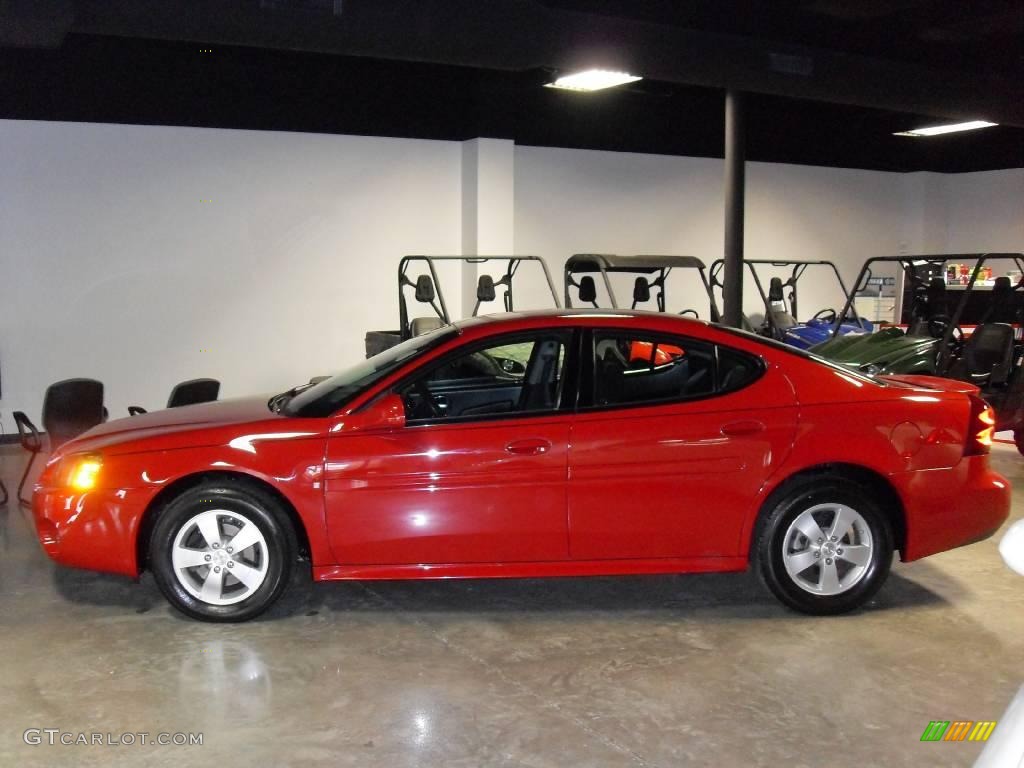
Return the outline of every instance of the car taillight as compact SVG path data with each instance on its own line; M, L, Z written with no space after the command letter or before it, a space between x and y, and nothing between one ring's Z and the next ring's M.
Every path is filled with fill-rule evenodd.
M971 412L964 455L983 455L989 453L993 440L996 422L995 413L991 406L981 398L971 394Z

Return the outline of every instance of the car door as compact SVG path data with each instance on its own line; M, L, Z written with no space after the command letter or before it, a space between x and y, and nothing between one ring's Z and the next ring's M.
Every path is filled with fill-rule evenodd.
M566 487L569 417L561 402L570 402L564 387L572 331L546 329L465 346L406 378L394 388L406 405L406 426L372 434L339 435L328 439L325 485L327 526L333 552L341 564L427 564L565 560L568 556Z
M581 407L571 431L569 499L570 550L572 559L589 560L620 558L707 558L736 555L742 526L761 485L788 452L796 433L797 411L793 391L783 374L751 354L700 340L644 332L594 329L583 344L591 364L580 391Z

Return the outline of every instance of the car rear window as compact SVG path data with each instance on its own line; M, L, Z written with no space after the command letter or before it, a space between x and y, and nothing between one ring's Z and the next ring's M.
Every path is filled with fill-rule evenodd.
M768 337L712 322L712 327L723 332L739 337L751 342L823 365L846 375L855 377L859 381L881 387L890 386L885 381L858 368L844 365L806 350L800 349Z

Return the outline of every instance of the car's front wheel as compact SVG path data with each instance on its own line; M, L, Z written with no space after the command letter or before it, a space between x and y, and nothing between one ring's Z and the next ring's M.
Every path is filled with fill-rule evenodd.
M173 499L159 514L150 539L150 561L158 587L173 606L191 617L208 621L233 622L250 619L266 610L281 594L288 584L296 557L296 538L288 518L277 499L259 489L242 483L228 481L204 484L190 489Z
M820 615L845 613L862 605L876 593L888 575L894 549L892 527L884 510L855 483L842 477L821 476L795 485L774 503L760 525L756 553L762 578L780 601L797 611Z

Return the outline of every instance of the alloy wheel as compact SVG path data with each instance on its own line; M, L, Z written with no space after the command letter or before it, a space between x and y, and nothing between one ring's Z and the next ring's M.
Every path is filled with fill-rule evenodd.
M174 574L180 585L194 597L207 604L223 606L236 604L251 596L263 583L267 575L269 560L269 553L265 537L257 525L240 513L222 509L211 509L198 513L180 527L172 545L171 558Z
M842 594L857 584L865 575L872 560L873 542L870 528L861 514L847 505L832 503L812 506L797 516L790 525L783 540L783 560L786 570L793 582L802 589L815 595L830 596Z

